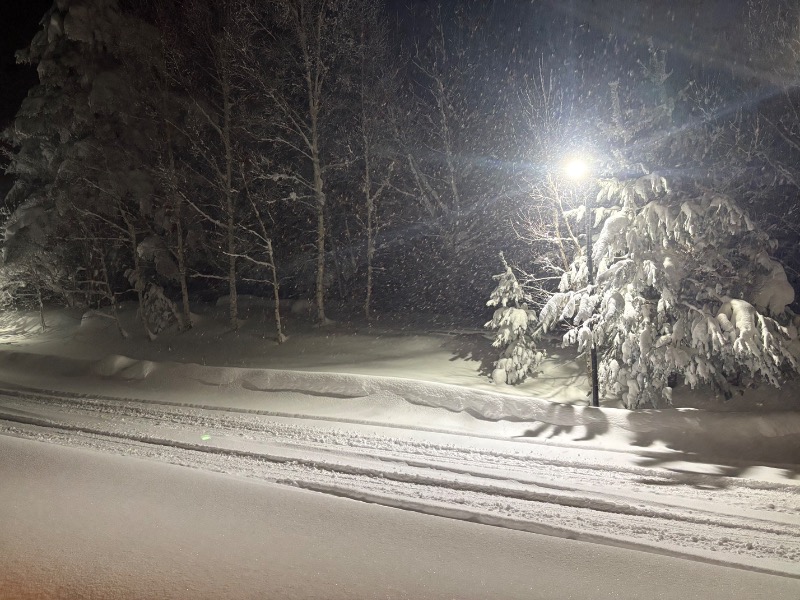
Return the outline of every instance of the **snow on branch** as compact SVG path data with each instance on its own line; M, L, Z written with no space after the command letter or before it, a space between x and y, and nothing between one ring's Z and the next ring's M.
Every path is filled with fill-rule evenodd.
M498 283L486 306L497 306L492 318L485 326L497 331L492 346L502 349L499 359L495 362L492 378L496 384L514 384L523 381L534 373L544 356L543 352L537 350L534 340L534 328L538 321L534 310L529 309L527 303L529 299L501 252L500 257L505 268L504 272L493 277Z
M598 375L602 395L618 397L630 408L670 401L674 385L710 384L727 396L733 386L764 382L778 387L799 366L790 349L790 330L779 323L795 296L781 264L768 255L771 243L733 198L704 190L673 190L662 176L651 174L629 181L603 181L600 197L604 204L599 235L595 241L593 256L597 271L594 285L587 286L586 257L577 255L561 280L560 291L552 295L541 310L538 332L547 332L561 322L571 325L563 339L564 345L575 345L580 353L587 352L593 342L599 353ZM507 282L505 292L497 291L498 297L509 297L514 288Z

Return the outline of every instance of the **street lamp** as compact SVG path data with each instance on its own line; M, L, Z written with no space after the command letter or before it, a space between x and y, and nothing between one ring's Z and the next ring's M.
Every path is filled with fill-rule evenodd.
M590 190L584 193L584 211L588 281L590 287L594 285L593 261L592 252L592 203ZM591 174L589 161L584 158L576 156L564 161L564 173L567 178L578 183L586 180ZM590 344L590 362L592 393L592 407L599 407L599 390L597 370L597 353L593 335Z

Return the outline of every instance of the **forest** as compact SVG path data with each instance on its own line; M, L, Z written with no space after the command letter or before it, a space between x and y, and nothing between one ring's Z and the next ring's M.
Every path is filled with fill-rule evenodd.
M239 295L269 298L275 309L275 342L285 339L280 312L288 300L305 301L320 327L335 319L371 322L399 313L433 313L494 329L500 354L492 378L511 385L533 374L542 355L539 340L555 332L582 353L598 347L601 391L620 396L627 407L669 400L678 373L684 383L711 382L722 388L762 380L776 385L798 365L789 343L798 335L794 291L800 281L800 94L800 11L789 1L737 3L734 32L680 31L665 44L670 2L654 2L653 15L631 14L626 28L604 28L609 13L624 11L626 3L582 3L579 11L544 2L378 2L374 0L55 0L30 43L16 58L36 69L38 79L3 135L13 185L5 197L0 295L8 309L57 305L100 308L128 335L116 316L121 302L136 302L142 330L153 340L167 327L192 328L192 304L228 297L230 328L239 327ZM587 162L590 176L578 183L564 176L563 161L577 155Z

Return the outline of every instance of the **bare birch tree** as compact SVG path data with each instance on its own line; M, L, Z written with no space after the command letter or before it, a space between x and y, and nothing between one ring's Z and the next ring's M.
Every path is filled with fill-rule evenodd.
M398 73L390 61L388 51L388 34L386 25L376 7L370 7L360 13L358 56L358 76L357 85L359 108L354 132L357 137L358 159L362 177L362 188L365 214L364 231L366 239L365 258L366 280L365 286L364 315L368 322L372 320L376 241L380 226L378 218L379 204L388 190L395 170L398 156L392 142L394 111L392 105L398 92Z
M239 149L239 100L242 94L240 74L241 56L241 38L236 28L238 12L244 10L244 3L239 0L216 0L209 2L195 1L183 8L193 38L177 49L181 55L173 72L175 83L182 88L188 99L188 124L172 123L188 143L192 157L186 164L214 195L210 198L199 198L184 193L183 198L217 233L226 265L224 278L228 284L229 300L229 318L232 329L239 328L237 292L237 217L240 209L236 175Z
M294 155L293 164L284 163L270 175L274 181L288 184L291 190L287 196L293 200L312 202L315 219L316 271L314 293L317 322L322 325L327 322L325 310L326 254L328 191L326 179L332 169L340 165L341 158L333 153L338 138L330 133L336 126L334 120L336 105L334 97L344 78L337 78L344 64L354 58L354 33L352 23L354 11L363 4L358 0L273 0L274 12L261 15L262 31L271 39L277 76L268 81L261 77L263 92L270 101L275 117L273 130L263 139ZM281 30L277 32L271 18L276 18Z

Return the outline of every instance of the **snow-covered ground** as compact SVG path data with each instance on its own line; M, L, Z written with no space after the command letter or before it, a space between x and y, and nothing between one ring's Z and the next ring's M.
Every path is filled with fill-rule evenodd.
M130 591L144 568L152 572L153 597L273 597L414 598L433 597L642 597L642 587L659 580L662 598L800 598L800 412L795 392L750 391L728 403L695 393L678 400L699 408L629 412L614 407L586 408L585 379L578 364L564 353L550 359L537 379L518 388L497 388L479 373L491 362L492 350L479 331L411 327L398 322L370 329L341 325L316 331L299 316L288 322L290 341L278 347L270 338L266 307L252 300L243 328L234 334L224 326L224 308L206 310L191 333L166 333L155 342L119 339L108 319L61 310L46 315L51 329L40 335L37 315L4 313L0 356L0 441L2 453L0 520L17 524L0 541L1 570L23 597L74 597L75 586L109 586L118 594L95 597L147 597ZM220 552L224 574L209 584L208 563ZM305 510L333 515L314 533ZM274 503L276 513L259 520L248 506ZM573 575L551 573L562 551ZM209 509L208 493L227 495L220 503ZM688 583L677 584L668 573L686 572ZM266 543L280 522L280 543ZM297 521L297 537L286 521ZM292 569L316 575L301 578Z
M13 506L16 519L4 519L0 541L0 598L58 598L215 600L241 598L354 600L358 599L474 599L495 598L529 600L632 598L671 600L796 599L797 580L727 568L596 544L589 544L399 510L226 475L26 441L0 436L0 506L5 514Z

